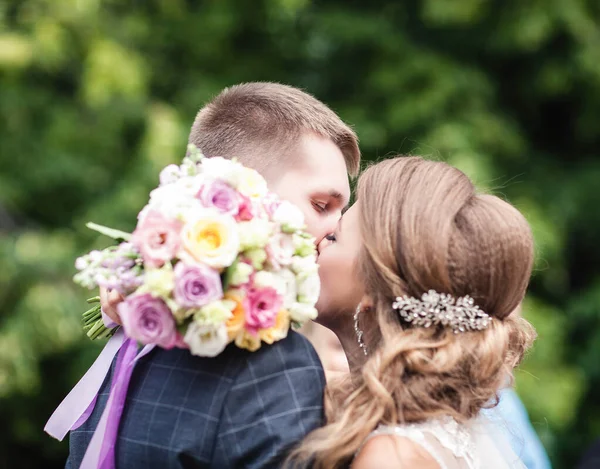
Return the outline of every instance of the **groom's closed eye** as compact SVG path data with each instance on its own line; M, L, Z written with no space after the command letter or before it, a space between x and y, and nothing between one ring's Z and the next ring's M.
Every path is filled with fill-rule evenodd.
M342 210L346 208L347 204L347 197L343 196L339 191L331 189L331 190L318 191L313 193L311 199L311 203L316 211L322 214L336 210Z
M318 213L322 213L326 212L328 205L327 203L317 201L313 201L311 202L313 207Z

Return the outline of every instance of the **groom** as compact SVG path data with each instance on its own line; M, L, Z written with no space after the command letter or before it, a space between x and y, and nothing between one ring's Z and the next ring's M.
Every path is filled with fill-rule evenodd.
M323 391L325 384L323 369L316 353L306 338L291 331L286 339L252 353L230 346L217 358L194 357L188 351L156 349L137 363L130 383L119 429L115 452L116 467L125 468L278 468L288 449L323 422ZM272 190L296 205L303 211L308 229L318 243L333 230L350 196L348 174L355 176L358 172L360 156L355 134L332 110L311 96L292 87L271 83L248 83L226 89L199 112L191 130L189 142L194 144L207 156L235 156L243 163L261 172ZM103 384L92 415L82 426L71 432L68 468L78 469L107 401L111 383L108 377Z

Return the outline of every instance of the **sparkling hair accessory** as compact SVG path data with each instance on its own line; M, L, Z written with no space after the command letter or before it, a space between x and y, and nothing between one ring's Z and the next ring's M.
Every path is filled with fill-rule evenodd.
M423 327L427 328L433 325L440 325L451 328L455 333L459 333L486 329L491 324L492 318L478 307L469 295L457 298L450 295L430 290L419 299L405 295L396 299L392 306L405 321L416 327Z

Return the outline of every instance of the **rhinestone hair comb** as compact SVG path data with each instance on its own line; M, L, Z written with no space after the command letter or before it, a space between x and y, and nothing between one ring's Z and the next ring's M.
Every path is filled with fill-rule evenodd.
M420 300L416 298L407 296L397 297L392 307L397 310L402 318L413 326L426 328L439 325L450 328L456 333L481 330L485 329L491 324L492 318L478 307L469 295L457 298L450 295L431 290L423 294Z

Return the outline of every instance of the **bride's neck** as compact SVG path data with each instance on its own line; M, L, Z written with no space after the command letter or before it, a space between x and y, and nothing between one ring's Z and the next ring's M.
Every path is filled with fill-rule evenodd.
M350 372L353 373L357 372L364 363L365 357L363 350L359 347L352 321L343 321L331 328L338 338L341 344L349 364Z

